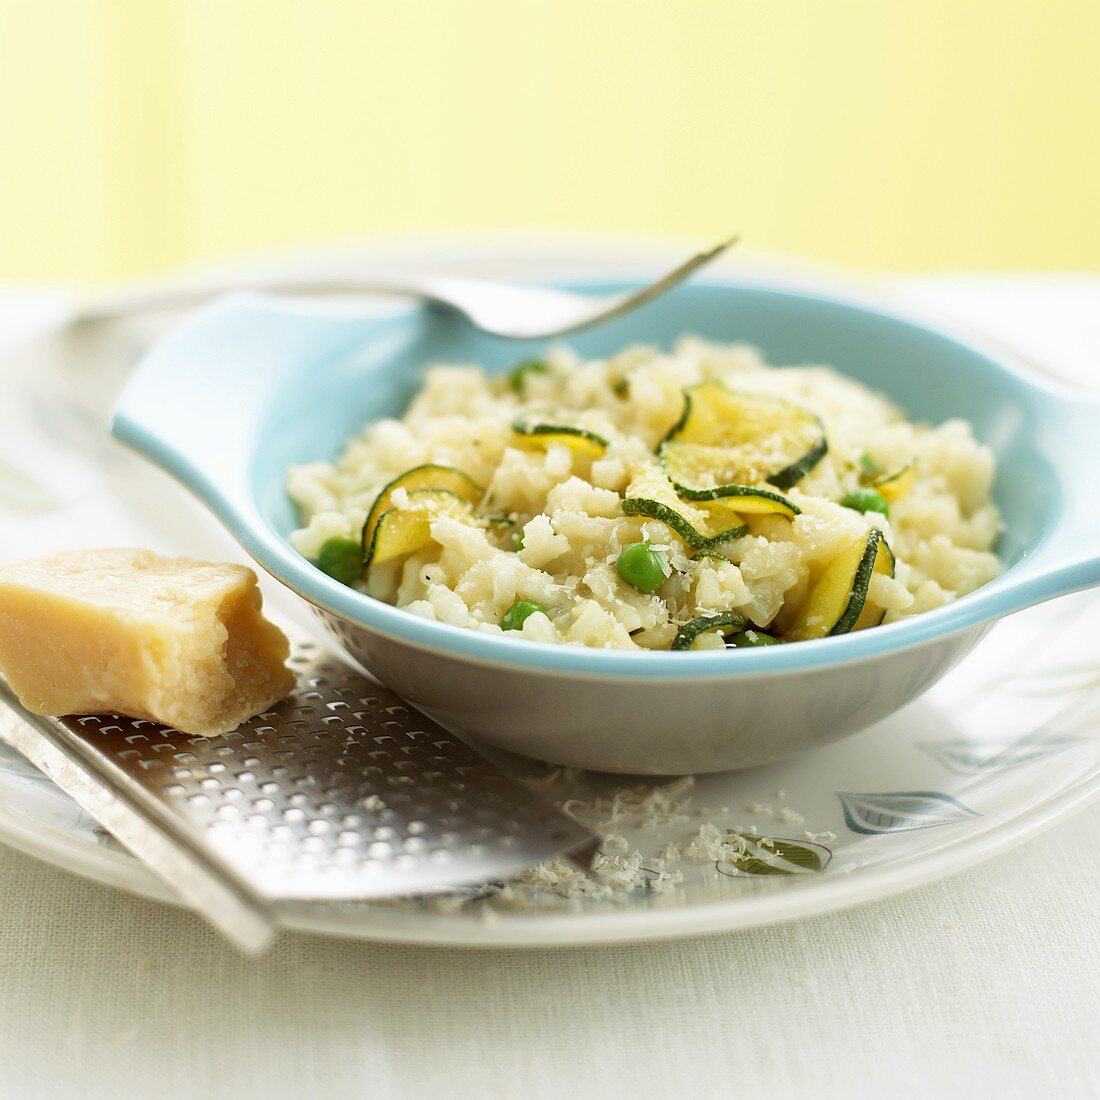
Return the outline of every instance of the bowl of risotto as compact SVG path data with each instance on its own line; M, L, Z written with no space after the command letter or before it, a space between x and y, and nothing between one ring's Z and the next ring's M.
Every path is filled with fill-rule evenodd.
M659 774L714 771L765 763L855 732L916 697L963 657L997 618L1032 603L1100 582L1100 521L1088 471L1098 406L1042 378L999 351L863 299L746 282L710 282L684 286L635 314L553 346L492 339L433 309L411 308L386 313L241 296L200 312L141 364L118 405L113 432L182 480L212 507L258 563L307 600L350 656L433 717L480 742L561 764L608 771ZM611 282L591 282L600 294L620 288Z

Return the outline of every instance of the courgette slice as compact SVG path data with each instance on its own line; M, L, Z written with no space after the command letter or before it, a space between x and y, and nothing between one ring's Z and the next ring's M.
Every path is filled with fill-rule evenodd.
M680 628L671 645L672 650L690 650L700 635L715 630L721 629L724 635L740 631L744 628L746 621L745 616L735 612L726 612L700 616Z
M780 515L791 519L802 511L792 501L778 493L764 488L732 484L701 491L688 490L679 485L675 486L680 495L689 500L700 502L710 510L723 509L745 515Z
M789 641L809 640L868 628L879 624L886 613L867 604L867 597L871 579L875 574L894 575L895 558L880 530L872 529L865 538L856 541L827 565L810 589L806 601L784 636Z
M896 559L883 534L880 531L870 576L868 580L868 588L872 578L877 575L887 576L893 578L895 574ZM864 605L850 629L856 631L880 625L885 617L887 611L883 608L877 608L867 603L865 594ZM843 631L833 629L833 633L843 633Z
M365 568L390 562L421 550L431 542L431 522L444 514L468 519L472 514L472 504L451 491L436 489L422 489L409 492L407 506L389 508L374 522L370 543L364 542L364 558ZM364 525L364 540L367 534L367 525Z
M912 486L916 475L916 464L914 460L894 470L863 482L867 487L875 489L887 502L892 503L896 501L906 494Z
M746 535L748 529L737 516L725 512L713 517L704 509L679 499L671 483L655 466L637 474L628 487L621 505L624 514L645 516L663 522L688 546L699 551Z
M727 646L734 648L760 648L782 643L780 639L771 634L751 629L746 629L726 638Z
M550 367L545 361L534 359L529 359L520 362L511 368L507 377L510 389L517 394L522 394L528 375L545 375L549 373Z
M697 527L687 520L680 512L651 498L623 498L622 507L624 514L645 516L663 522L687 545L696 549L702 549L740 538L749 532L746 524L722 528L707 524Z
M719 562L732 564L732 560L726 555L716 550L708 548L704 548L696 552L693 556L693 560L711 559Z
M463 472L453 467L435 464L426 464L409 469L385 485L373 503L364 525L362 535L362 544L366 553L373 540L375 527L379 519L391 506L394 493L401 488L411 493L423 490L444 490L475 506L482 498L485 491Z
M512 427L518 445L531 449L544 449L553 443L562 443L577 453L589 455L594 458L603 455L609 442L598 434L580 425L567 422L564 416L543 412L530 412L521 415L513 421Z
M859 460L860 472L859 476L861 484L865 484L870 481L878 477L884 472L877 462L872 458L868 452L865 451L861 453Z
M723 486L754 486L765 482L785 490L799 481L828 451L823 423L810 411L784 400L769 396L733 391L714 381L685 388L683 412L660 446L660 456L666 472L682 494L711 491Z

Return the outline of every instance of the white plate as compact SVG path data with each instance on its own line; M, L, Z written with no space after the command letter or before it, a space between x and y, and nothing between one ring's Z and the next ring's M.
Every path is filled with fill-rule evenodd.
M643 852L647 885L569 900L551 890L520 887L478 898L469 893L370 905L313 908L293 914L292 924L303 929L355 937L475 945L582 943L694 934L791 919L875 898L945 876L1003 851L1075 811L1100 794L1100 739L1092 733L1100 706L1100 674L1081 658L1092 650L1098 595L1089 593L1029 611L1001 624L972 656L932 692L894 717L839 744L766 768L702 778L676 819L649 828L630 818L614 826L631 850ZM236 545L173 483L124 454L105 436L105 412L126 370L158 326L149 322L73 339L47 325L0 365L0 560L11 560L63 546L129 544L200 556L240 558ZM0 840L55 865L146 897L172 902L171 893L52 784L14 753L0 746ZM413 265L439 262L470 273L525 275L607 269L609 246L542 249L541 269L531 245L464 246L452 244L403 248L396 260ZM713 861L668 863L664 870L683 873L684 882L656 887L652 858L667 842L682 844L704 825L795 841L789 861L750 876ZM619 270L645 269L679 251L658 245L609 252ZM267 587L269 603L291 626L311 631L311 618L291 595ZM622 780L587 777L576 791L561 784L549 793L610 796ZM540 770L519 760L509 763L525 775Z

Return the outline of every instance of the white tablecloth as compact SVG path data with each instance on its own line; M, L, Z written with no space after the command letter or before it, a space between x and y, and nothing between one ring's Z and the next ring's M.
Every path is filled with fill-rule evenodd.
M333 1098L511 1097L532 1100L616 1096L751 1097L755 1099L1094 1097L1100 1095L1100 805L1047 834L975 870L891 899L793 924L700 939L616 947L488 952L355 943L286 934L264 959L242 959L197 917L83 881L0 847L0 1096L5 1100L204 1097ZM906 293L1002 336L1062 373L1100 381L1100 278L906 279ZM0 294L0 347L27 318L35 296Z

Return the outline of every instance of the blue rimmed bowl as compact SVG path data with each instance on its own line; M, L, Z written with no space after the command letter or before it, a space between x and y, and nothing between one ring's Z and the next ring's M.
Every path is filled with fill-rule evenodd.
M1004 519L1001 577L954 603L901 622L843 636L758 650L642 653L539 644L466 630L412 616L331 580L293 550L287 536L299 523L283 486L289 465L334 457L366 421L401 413L433 361L476 362L497 373L541 347L492 338L431 307L412 307L382 315L350 307L295 303L254 296L228 298L201 311L143 359L121 397L112 425L114 435L169 472L207 504L258 564L308 602L353 657L414 704L462 734L518 753L586 769L653 774L708 772L760 764L835 740L882 718L926 690L972 648L996 619L1032 604L1100 583L1100 402L1046 380L1005 353L861 299L745 282L709 282L685 285L638 312L569 341L585 356L604 356L633 341L668 346L684 333L758 345L770 363L826 362L896 399L915 420L967 419L998 456L995 496ZM570 287L607 293L626 288L620 282L591 280Z

